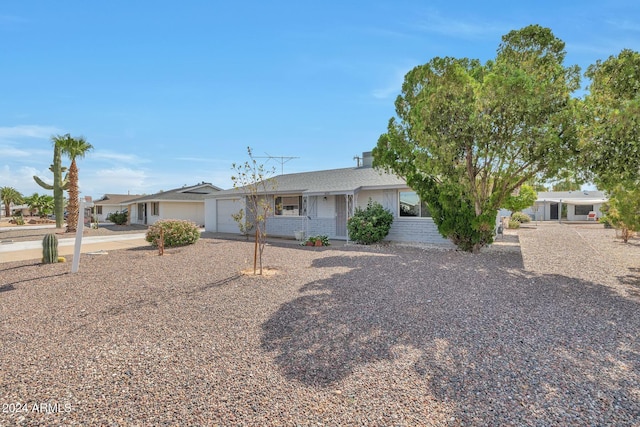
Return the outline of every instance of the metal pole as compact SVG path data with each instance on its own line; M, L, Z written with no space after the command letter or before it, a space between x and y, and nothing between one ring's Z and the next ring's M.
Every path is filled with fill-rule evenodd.
M84 220L84 211L85 205L84 201L80 201L79 206L78 222L77 224L76 237L74 249L74 253L71 272L74 273L78 272L79 267L80 255L82 240Z

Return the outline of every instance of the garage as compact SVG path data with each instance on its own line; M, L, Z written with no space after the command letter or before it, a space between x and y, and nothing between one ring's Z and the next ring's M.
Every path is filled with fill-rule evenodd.
M232 215L238 213L243 206L239 199L218 199L216 206L216 231L222 233L230 233L239 234L240 232L237 222L233 219Z

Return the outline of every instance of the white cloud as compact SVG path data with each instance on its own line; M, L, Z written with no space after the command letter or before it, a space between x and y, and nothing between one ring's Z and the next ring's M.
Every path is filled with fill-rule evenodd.
M29 157L31 154L27 150L5 145L3 146L0 145L0 157L5 159L11 157L17 158L18 157Z
M629 31L640 32L640 23L627 20L619 21L609 20L605 22L616 29L624 31Z
M175 160L191 162L208 163L212 162L216 162L216 159L212 159L199 157L177 157Z
M0 186L8 186L14 188L24 195L29 195L35 192L42 194L50 194L50 190L45 190L36 183L33 178L34 175L39 177L44 181L48 183L52 183L52 177L51 172L47 169L40 170L34 167L24 166L17 168L13 168L9 165L3 165L0 169Z
M429 11L425 20L416 26L420 31L434 33L453 37L469 39L475 39L479 37L483 37L501 35L512 29L500 23L490 22L485 22L475 21L473 22L449 18L441 16L437 11Z
M407 70L396 69L390 77L388 83L382 87L372 91L372 97L379 99L386 99L397 96L401 91L404 80Z
M17 125L19 126L5 127L0 127L0 139L15 139L28 138L49 139L52 135L62 133L60 129L53 126L27 125Z
M107 151L97 151L89 153L90 158L94 160L102 160L116 162L121 163L134 164L147 163L150 161L147 159L143 159L133 154L115 153Z
M84 184L88 190L93 189L97 190L102 189L107 193L119 193L123 191L122 189L128 189L133 193L142 192L148 188L148 184L146 184L147 176L146 172L142 170L137 170L129 168L114 168L112 169L102 169L98 170L91 176L84 176Z

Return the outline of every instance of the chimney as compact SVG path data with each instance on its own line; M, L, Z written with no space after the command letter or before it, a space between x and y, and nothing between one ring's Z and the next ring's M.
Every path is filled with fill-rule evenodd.
M373 159L372 152L370 151L366 152L363 152L362 165L362 167L366 168L370 168L372 167Z

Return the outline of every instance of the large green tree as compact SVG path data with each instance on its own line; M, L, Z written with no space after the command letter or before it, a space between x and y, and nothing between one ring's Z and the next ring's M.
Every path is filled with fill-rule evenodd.
M582 160L600 189L611 190L623 182L628 186L635 186L640 180L640 53L626 49L604 61L598 61L587 69L585 76L590 79L589 92L585 99L586 122L582 150Z
M11 216L11 205L21 204L24 200L22 195L19 191L12 187L4 186L6 187L0 187L0 199L4 205L5 215L7 218Z
M534 204L537 199L537 193L533 187L524 183L519 189L508 196L505 199L502 206L503 207L513 212L518 212L530 207L534 205Z
M576 151L575 101L570 94L579 87L580 73L578 66L564 67L564 43L553 35L550 29L533 25L504 35L495 59L483 65L477 60L438 57L412 70L406 75L401 94L395 102L397 117L390 120L387 133L382 134L374 151L374 165L389 169L406 179L408 184L427 202L440 233L451 240L461 249L474 252L493 241L496 213L506 197L522 184L539 174L545 177L553 177Z
M621 229L624 241L627 242L631 232L640 230L640 142L640 53L625 48L616 56L610 56L606 61L598 61L587 69L585 76L591 80L588 94L585 98L585 123L582 144L582 161L598 187L608 192L610 197L610 210L607 215L615 227Z
M76 232L79 211L79 198L78 175L78 170L76 162L76 158L84 158L86 153L93 149L92 145L86 141L85 137L71 137L69 133L64 135L53 137L60 146L63 154L67 155L71 162L69 169L68 176L69 181L68 190L69 199L68 203L67 232Z

